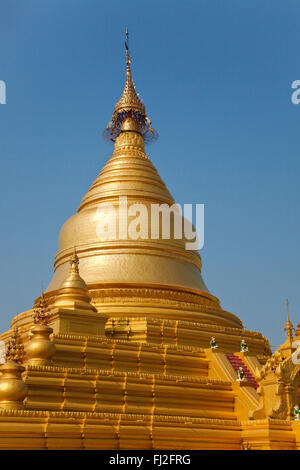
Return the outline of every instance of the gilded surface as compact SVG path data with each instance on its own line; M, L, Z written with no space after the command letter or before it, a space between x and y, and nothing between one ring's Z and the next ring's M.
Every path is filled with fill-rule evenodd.
M285 328L287 337L285 343L272 355L267 339L261 333L246 330L237 316L222 309L219 300L208 291L201 274L202 265L199 253L185 250L185 240L169 239L108 241L99 239L96 230L99 203L108 201L116 207L120 197L127 197L130 204L142 202L148 207L153 203L172 205L174 200L145 152L144 138L152 130L144 105L135 91L131 75L128 38L126 44L126 82L122 96L116 105L108 131L115 142L113 154L82 200L77 212L64 225L60 233L53 278L45 294L36 300L33 308L13 317L10 331L0 335L6 346L7 362L0 366L0 449L255 449L300 449L300 421L293 421L293 409L299 402L300 366L293 361L293 327L288 316ZM237 381L237 363L247 370L247 381ZM242 339L246 340L249 352L241 352L240 346ZM215 350L209 348L212 335L220 348ZM299 326L295 337L300 338Z

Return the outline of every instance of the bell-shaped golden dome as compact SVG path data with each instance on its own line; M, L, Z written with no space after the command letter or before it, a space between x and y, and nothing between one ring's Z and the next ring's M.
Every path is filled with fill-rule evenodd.
M128 208L136 204L144 204L150 215L152 204L172 206L174 201L166 186L145 152L144 134L141 128L141 116L137 117L134 102L126 115L122 109L114 119L119 125L115 141L114 152L87 193L83 198L76 214L65 223L60 232L58 252L55 259L55 273L47 290L48 296L52 292L54 297L67 277L69 259L75 245L80 258L80 270L92 297L92 302L98 310L108 315L130 315L185 319L200 319L206 322L214 322L241 327L241 322L237 317L221 309L217 298L210 294L201 276L201 258L197 251L186 250L186 240L175 237L173 227L167 240L163 236L159 228L159 234L154 240L152 236L138 238L118 237L112 240L98 235L99 218L106 217L106 224L113 223L111 217L115 217L118 228L120 221L120 205L125 197ZM109 212L101 211L104 204L109 204L114 210ZM148 226L148 234L152 233L153 221L149 215ZM142 122L150 122L145 114Z
M95 311L97 310L91 304L91 297L89 294L87 286L85 282L80 275L79 270L79 260L75 247L70 263L70 269L69 273L67 277L60 288L54 302L54 307L59 307L59 308L75 310L75 309Z
M81 261L81 274L89 287L97 287L112 284L122 285L173 287L203 292L208 291L201 277L201 260L198 252L185 250L185 240L170 239L122 240L100 240L97 231L97 225L99 221L99 208L101 204L109 202L116 207L117 225L119 221L117 208L120 197L127 197L128 206L138 203L143 203L150 210L152 203L172 205L174 201L153 165L145 154L143 138L139 133L127 130L122 132L117 139L114 153L88 192L83 198L77 214L69 219L64 225L59 236L59 249L55 262L55 275L47 291L60 288L66 276L70 255L75 244Z

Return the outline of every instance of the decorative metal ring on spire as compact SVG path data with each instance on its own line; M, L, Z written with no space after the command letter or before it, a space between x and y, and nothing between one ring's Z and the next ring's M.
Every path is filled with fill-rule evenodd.
M134 131L140 133L143 137L146 143L148 143L156 139L158 136L157 132L152 128L151 123L146 113L146 110L142 100L136 92L131 73L131 64L128 37L128 29L126 29L126 39L125 43L126 57L126 80L122 96L116 104L114 108L112 119L103 133L103 138L114 142L118 136L122 131L122 125L129 118L134 120L136 125Z

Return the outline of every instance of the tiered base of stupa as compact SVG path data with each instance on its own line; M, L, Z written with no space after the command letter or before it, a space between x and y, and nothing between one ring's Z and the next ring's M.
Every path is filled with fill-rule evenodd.
M239 318L221 308L218 299L208 291L201 274L201 258L198 252L186 248L192 239L186 235L186 220L145 152L144 138L155 135L143 104L135 91L131 75L127 36L126 46L127 65L124 91L114 110L107 132L110 139L115 140L114 152L82 201L78 211L62 226L52 281L33 309L17 315L12 322L11 330L0 337L6 344L6 363L0 366L0 449L300 449L300 421L293 420L293 408L299 401L300 366L292 362L292 326L286 326L288 334L286 343L272 357L268 342L261 334L245 330ZM177 234L184 228L184 236Z
M240 449L246 447L253 449L294 449L300 446L300 423L284 419L249 419L250 414L259 408L259 399L253 374L268 360L266 339L257 333L238 328L180 320L166 320L144 317L124 317L108 318L97 313L79 311L70 313L67 309L53 308L50 326L54 329L53 340L57 350L52 362L45 366L24 364L23 379L29 389L21 410L0 409L0 448L5 449L208 449ZM236 373L229 359L230 355L237 357L253 377L253 381L238 382ZM28 333L32 325L27 320L33 312L25 312L14 319L22 331L24 344L28 341ZM215 336L220 347L216 351L207 347L211 335ZM238 353L241 338L246 339L250 353ZM92 335L88 329L97 327L100 334Z

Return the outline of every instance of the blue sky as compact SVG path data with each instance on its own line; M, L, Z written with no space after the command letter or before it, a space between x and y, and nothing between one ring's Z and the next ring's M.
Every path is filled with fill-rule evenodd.
M14 315L29 308L39 293L42 278L46 286L51 278L59 231L64 221L76 211L80 201L112 152L111 145L102 141L101 134L110 119L114 105L122 91L124 79L124 29L129 28L134 80L152 121L160 136L159 140L148 148L148 154L178 203L205 203L205 246L201 251L204 278L211 292L219 298L223 307L239 316L247 328L262 332L275 347L284 340L285 298L289 298L294 326L300 319L299 266L299 174L300 105L296 106L291 103L291 83L300 78L299 55L299 28L300 4L294 0L248 0L140 1L52 0L48 3L37 0L11 0L0 5L0 77L7 85L7 105L0 105L1 192L0 271L1 294L0 313L0 331L6 331Z

